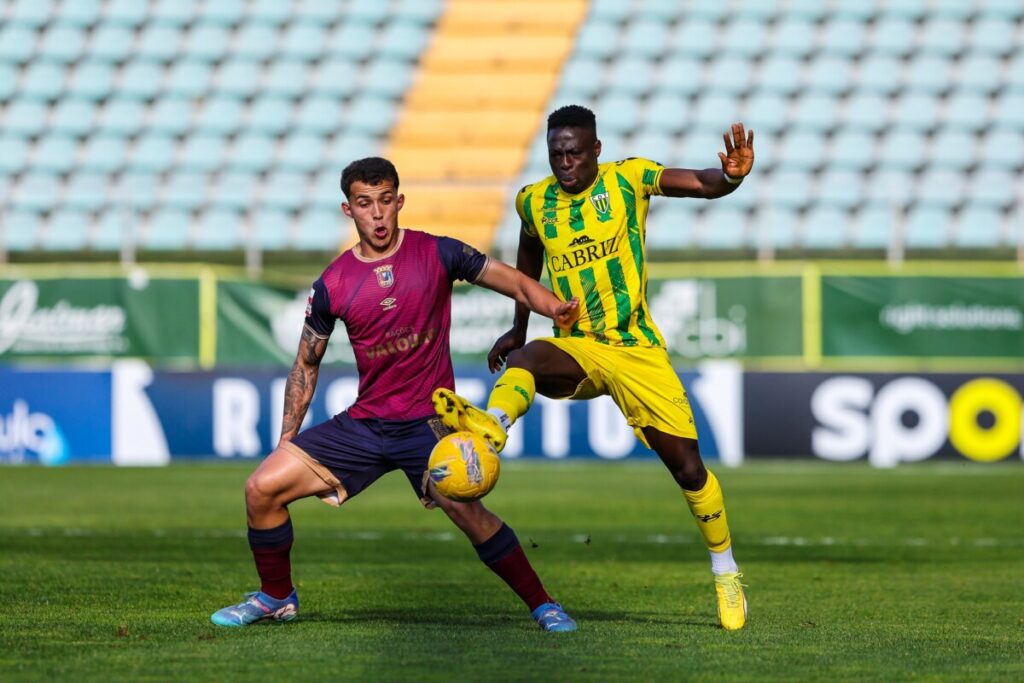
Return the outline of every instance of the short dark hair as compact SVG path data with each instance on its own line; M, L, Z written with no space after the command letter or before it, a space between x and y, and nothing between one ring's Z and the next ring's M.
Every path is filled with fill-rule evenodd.
M340 182L341 189L348 199L352 184L357 181L370 185L377 185L388 180L392 181L396 191L399 186L399 178L398 173L393 163L386 159L379 157L368 157L351 162L342 172Z
M548 130L565 127L574 127L586 129L596 133L596 118L594 112L587 108L579 105L572 104L564 106L553 111L548 118Z

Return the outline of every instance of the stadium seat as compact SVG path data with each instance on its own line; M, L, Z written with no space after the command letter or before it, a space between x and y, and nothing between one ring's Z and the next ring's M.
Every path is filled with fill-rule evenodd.
M261 249L279 250L290 246L290 229L292 221L287 212L264 208L250 214L246 223L247 229L256 243Z
M933 249L946 247L950 243L952 222L950 213L944 208L932 206L919 206L911 209L906 216L904 229L907 248Z
M711 249L737 249L749 245L746 234L747 226L746 212L736 207L723 203L713 203L703 210L694 235L696 244L702 248Z
M774 206L766 202L763 210L758 213L753 223L756 232L753 243L758 246L767 246L773 249L791 249L797 246L797 240L799 220L798 213L788 208Z
M874 94L855 94L848 99L845 107L840 113L840 121L852 129L873 133L880 132L887 123L888 101L881 96Z
M1016 129L1004 128L989 129L983 136L978 154L980 161L990 168L1024 169L1024 126Z
M78 144L73 138L61 135L51 135L41 138L37 143L33 153L32 160L33 167L39 170L57 173L66 173L74 166L76 159Z
M18 174L27 165L29 154L30 145L24 137L4 134L0 138L0 175Z
M257 98L253 101L248 110L246 118L246 126L247 130L270 135L279 135L291 127L291 119L292 105L290 100L274 94Z
M390 99L366 95L355 100L347 112L346 119L348 130L376 137L382 136L390 130L396 119L396 109L394 101Z
M259 61L268 59L274 54L277 48L278 32L274 26L256 22L244 24L240 27L234 37L232 45L232 52L235 59Z
M101 208L107 201L106 196L108 185L106 178L95 174L83 174L79 173L70 177L65 186L62 201L63 205L69 208L85 211L95 211Z
M319 167L326 147L323 140L320 136L309 134L295 134L286 138L281 149L280 158L280 166L286 170L308 172Z
M985 167L971 175L969 182L968 195L976 205L996 207L1000 209L1008 209L1015 201L1019 201L1018 196L1017 182L1013 172L1006 170Z
M155 0L149 14L150 21L160 24L168 24L178 26L186 25L192 22L198 13L198 0Z
M883 95L893 94L901 85L902 64L892 56L868 56L860 62L857 72L857 82L862 92Z
M241 100L231 97L216 96L204 100L201 108L195 116L193 128L198 133L227 135L235 133L241 128L243 121L243 106Z
M337 250L341 245L344 226L340 215L337 211L317 210L307 210L298 218L294 240L295 247L299 249L312 250Z
M208 188L208 198L211 205L238 210L248 209L254 201L259 184L258 175L237 171L228 171L218 174L216 179Z
M897 97L893 105L890 121L896 128L907 130L926 132L935 128L939 120L939 113L940 99L934 96L924 93L904 93Z
M79 62L72 71L67 86L66 96L97 101L108 98L113 89L115 74L113 67L106 63L90 62Z
M260 133L247 133L235 138L229 156L229 161L235 170L258 172L267 170L273 162L276 153L274 141L269 137Z
M121 62L127 60L133 55L134 37L133 31L129 27L111 24L102 24L92 33L88 46L88 58L101 62Z
M149 131L173 136L182 135L190 126L190 122L193 112L193 104L191 99L164 97L156 100L150 110L147 122Z
M921 204L933 208L946 210L954 208L963 202L965 190L964 176L961 172L950 170L931 168L919 176L915 196Z
M647 129L653 132L672 134L677 134L683 130L689 120L689 101L681 96L669 93L659 92L649 100L643 110L642 119Z
M56 99L63 91L66 78L66 70L64 66L48 62L39 62L30 62L26 67L20 84L21 94L27 98L51 101Z
M325 48L325 29L318 23L295 23L287 27L281 39L281 49L284 54L293 59L309 61L317 59Z
M373 26L350 17L344 24L336 27L331 36L327 38L326 49L331 58L343 58L353 61L365 60L370 56L374 48L374 41L369 37L375 35L377 29Z
M7 18L12 24L36 28L44 26L54 11L54 0L13 0L7 10Z
M361 80L362 92L369 96L378 96L389 99L397 99L401 97L411 84L413 74L412 70L406 62L402 61L378 58L374 60L363 70Z
M791 132L782 139L776 151L775 158L776 162L788 170L811 170L823 164L825 160L825 144L823 135L814 131L802 131L795 128L795 132Z
M266 94L282 97L294 98L305 92L307 87L306 83L310 72L309 66L303 62L289 59L287 60L275 61L270 64L264 75L262 86Z
M691 57L674 56L663 61L655 74L655 84L659 92L682 96L691 95L701 89L701 82L698 76L701 71L700 63Z
M185 138L179 149L177 166L188 171L213 171L219 169L225 162L227 155L227 143L222 136L215 134L193 134Z
M811 92L796 99L793 104L790 120L797 130L806 131L827 131L834 127L838 116L838 109L837 100L834 96L820 92L816 94Z
M420 25L400 21L387 24L379 33L377 49L381 57L399 60L406 62L416 60L426 47L430 36L429 31Z
M139 138L134 145L129 161L129 165L133 170L157 173L168 170L173 163L176 152L176 143L170 136L153 133Z
M210 87L212 79L212 69L206 62L198 61L179 61L169 67L164 88L166 94L177 97L192 98L198 98L206 94Z
M813 202L814 198L810 191L812 181L807 172L792 170L796 167L782 166L785 170L777 171L766 177L761 179L762 197L771 198L771 205L786 209L795 210L803 209Z
M100 133L89 137L84 143L79 161L79 165L82 170L94 173L111 173L120 169L126 162L128 154L128 143L125 137L119 134Z
M186 36L184 47L182 52L190 59L207 63L220 61L229 54L231 39L229 29L222 25L207 23L196 25Z
M666 52L669 42L668 30L663 22L645 19L636 19L626 26L619 48L627 56L640 56L648 58L657 58Z
M3 117L3 130L7 133L12 133L22 136L29 137L39 135L45 128L49 107L44 103L36 100L24 99L19 99L12 102L8 107Z
M219 208L205 211L193 224L193 228L189 242L191 247L201 250L220 250L237 248L243 244L243 222L240 214L229 209Z
M107 101L99 117L98 129L103 134L132 135L136 133L143 127L146 116L146 106L136 99L112 99Z
M283 210L292 211L296 210L303 206L307 187L307 182L304 174L288 171L278 170L269 175L263 183L259 198L261 205Z
M960 88L948 98L942 114L943 123L954 129L976 133L989 125L989 104L987 98L977 93L964 92ZM1024 107L1024 97L1020 103Z
M247 10L247 19L254 22L270 25L275 27L285 23L290 19L291 13L291 3L283 3L278 0L251 0Z
M849 60L842 57L821 57L812 61L805 74L804 87L811 92L836 95L847 92L854 84L853 69Z
M875 153L875 141L873 136L865 132L852 129L844 129L832 138L829 149L829 155L830 165L838 169L858 171L863 171L874 165Z
M818 203L827 206L837 207L846 210L852 209L863 200L862 176L859 172L846 170L830 170L820 175L814 189L814 193Z
M892 242L898 218L898 210L896 206L888 203L880 202L865 206L853 216L850 226L851 241L850 246L860 249L887 249Z
M710 56L718 46L716 25L706 20L689 18L679 23L668 38L668 46L672 55L700 59Z
M100 20L102 15L101 0L68 0L61 4L58 16L61 22L68 25L85 28L95 26Z
M87 244L90 220L87 214L80 211L68 209L62 209L51 214L43 233L42 248L47 250L66 251L75 251L83 249Z
M956 247L965 248L989 248L1001 244L1004 221L1002 212L992 207L979 206L967 208L958 215L954 224L954 233L953 242Z
M987 55L969 55L959 62L956 71L956 83L958 89L981 93L988 95L993 93L1003 86L1003 68L998 57Z
M93 250L100 251L119 251L126 242L133 243L137 242L137 236L132 232L136 228L136 224L131 213L123 209L113 209L101 213L96 219L89 243Z
M113 204L129 206L136 211L150 211L156 204L161 188L159 177L151 173L139 172L131 172L122 176L117 183L111 189L110 196Z
M911 61L903 75L903 85L907 88L932 94L938 94L949 90L953 82L951 63L949 59L937 55L919 57Z
M208 177L202 173L190 172L178 172L171 174L161 187L159 197L159 204L163 207L169 207L191 211L199 208L203 205L208 183Z
M741 109L738 98L724 94L719 95L714 94L706 97L699 98L692 114L691 124L699 130L706 130L718 132L724 132L728 130L730 125L739 119Z
M149 217L141 231L140 246L145 249L162 250L181 250L185 248L192 218L188 212L180 209L165 209L152 213Z
M674 250L692 248L698 213L692 202L679 201L662 202L648 221L648 229L646 239L648 249L659 249ZM518 242L518 228L515 241Z
M751 88L753 71L750 61L744 58L731 57L714 59L707 64L704 70L704 86L717 93L730 94L742 94Z
M104 20L111 24L135 28L140 26L148 20L148 3L141 3L136 0L109 0L104 9Z
M1010 54L1015 50L1014 31L1014 24L1003 19L999 18L984 16L972 22L966 42L966 47L969 54L974 55L988 54L1002 57Z
M6 62L16 64L23 64L29 61L35 51L35 46L37 42L37 32L31 28L14 24L9 24L0 28L0 62Z
M962 171L976 164L975 145L975 139L973 134L957 129L942 130L934 136L929 144L929 159L933 167Z
M726 47L730 58L754 58L764 50L767 43L768 30L764 21L745 17L742 13L733 17L731 21L726 22L718 31L720 44Z
M120 75L116 85L120 96L127 96L148 99L155 97L161 88L164 69L156 63L143 61L133 61L126 65Z
M919 51L925 54L934 54L946 56L955 55L962 51L965 41L964 21L960 20L938 17L932 17L919 28L917 46Z
M215 77L215 91L221 96L244 97L252 96L259 89L262 76L262 68L257 62L249 61L234 60L226 62L220 66Z
M135 57L144 60L150 60L164 63L169 62L178 56L182 41L182 29L177 26L162 24L148 24L142 27L135 45Z
M817 205L808 210L804 215L799 225L799 243L802 248L816 250L827 249L834 250L846 246L849 241L847 234L847 229L849 222L849 215L846 210L835 206Z
M828 20L819 30L817 36L817 44L820 50L826 55L837 55L847 57L852 57L862 52L866 44L866 32L864 23L860 18L839 17Z
M1019 129L1023 127L1021 121L1020 112L1024 110L1020 108L1024 106L1024 88L1017 90L1013 90L1005 93L997 99L992 117L992 122L996 127L1015 128Z
M803 68L799 61L791 57L773 56L767 58L761 65L757 75L757 80L759 87L767 91L781 95L790 95L794 93L800 88L801 76Z
M789 105L787 99L775 93L757 93L746 100L746 104L743 114L743 119L746 125L758 133L775 134L787 127Z
M17 85L17 69L12 65L0 63L0 104L8 101L16 91Z
M49 27L39 41L39 52L45 59L65 64L76 61L83 53L85 46L84 31L78 27L70 25L62 25L56 24Z
M20 252L31 250L38 246L40 225L41 221L39 214L35 211L19 209L4 211L0 218L3 222L4 234L4 242L3 246L7 251Z
M617 53L620 36L620 32L617 26L610 22L590 21L583 26L577 37L575 47L577 57L600 60L606 59Z
M912 170L921 166L926 159L927 150L924 137L921 133L909 130L895 130L884 135L881 141L879 149L879 163L882 168L896 170Z
M793 58L802 58L806 56L813 50L816 43L816 28L812 23L804 19L794 18L783 18L775 26L769 38L768 44L771 54L778 56L787 56Z

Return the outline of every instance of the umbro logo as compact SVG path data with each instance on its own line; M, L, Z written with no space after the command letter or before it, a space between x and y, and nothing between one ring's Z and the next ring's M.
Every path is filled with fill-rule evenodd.
M568 246L571 247L594 242L593 239L585 235L581 235L570 242Z
M379 302L381 306L383 311L387 311L396 308L397 299L392 297L388 297Z

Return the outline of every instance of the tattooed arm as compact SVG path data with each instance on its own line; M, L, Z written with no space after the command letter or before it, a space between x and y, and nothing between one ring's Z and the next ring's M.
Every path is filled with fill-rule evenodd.
M303 329L298 352L285 386L284 411L281 436L279 444L291 440L298 432L305 416L316 387L320 363L327 349L328 337L318 335L307 324Z

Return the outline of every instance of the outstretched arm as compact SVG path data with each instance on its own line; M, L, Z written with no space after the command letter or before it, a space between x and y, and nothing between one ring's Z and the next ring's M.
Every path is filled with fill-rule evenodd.
M513 298L517 303L517 309L523 307L527 312L532 311L553 319L558 326L569 329L578 317L578 299L574 298L564 303L535 279L499 261L491 260L485 271L476 283Z
M712 199L724 196L733 192L750 172L754 161L754 152L753 148L754 132L745 133L743 123L734 123L731 128L731 136L727 133L723 135L727 153L718 152L722 168L692 169L681 169L667 168L662 173L659 185L663 195L673 197L691 197Z
M522 347L526 342L530 309L527 305L516 302L513 324L512 328L497 339L488 355L488 366L492 373L500 370L510 352ZM528 234L525 230L520 232L520 239L517 256L516 268L524 277L537 281L542 273L544 260L544 250L543 245L537 236Z
M319 367L326 350L329 338L317 334L306 324L302 332L298 352L285 386L284 413L282 424L282 431L279 444L290 440L298 433L314 393L317 382Z

